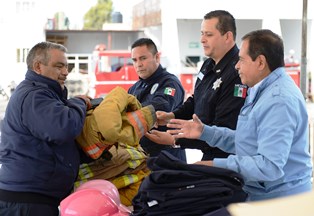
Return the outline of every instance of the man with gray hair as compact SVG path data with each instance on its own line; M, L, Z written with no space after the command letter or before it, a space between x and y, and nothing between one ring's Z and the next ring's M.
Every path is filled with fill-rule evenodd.
M82 95L67 100L67 90L64 84L68 74L68 66L66 54L67 50L63 45L48 42L42 42L35 45L29 52L27 59L27 70L25 78L17 87L9 100L2 125L0 149L0 216L36 215L59 216L58 208L60 201L70 193L77 176L80 162L79 151L74 139L80 134L84 123L86 112L91 106L89 97Z

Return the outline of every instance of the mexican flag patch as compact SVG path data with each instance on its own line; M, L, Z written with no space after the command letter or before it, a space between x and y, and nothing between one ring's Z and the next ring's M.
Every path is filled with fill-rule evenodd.
M248 86L237 84L234 86L234 96L237 97L245 98L246 97L247 87Z
M170 87L166 87L164 91L164 94L174 96L176 91L176 89Z

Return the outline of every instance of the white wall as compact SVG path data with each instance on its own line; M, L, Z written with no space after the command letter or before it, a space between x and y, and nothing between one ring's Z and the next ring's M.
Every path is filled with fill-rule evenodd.
M152 28L146 30L146 34L152 36L157 43L168 63L168 70L176 74L180 73L182 70L180 61L187 55L202 55L202 49L189 47L190 42L194 42L199 41L199 32L200 26L197 22L202 19L205 14L211 10L220 9L228 10L233 14L237 21L238 34L237 43L239 42L242 35L253 28L260 28L264 20L274 20L274 24L280 19L281 30L287 51L293 48L296 50L296 55L300 56L301 48L300 34L301 35L302 4L302 0L267 0L261 1L243 0L161 0L162 16L162 27ZM13 77L23 77L25 72L24 65L16 65L16 48L31 48L34 43L45 39L43 30L46 20L53 16L52 8L62 9L62 4L58 2L45 0L14 1L8 0L2 0L0 3L0 28L5 29L0 36L0 45L2 49L0 56L1 62L6 62L2 66L2 73L10 74L6 76L1 75L1 83L9 81ZM308 38L308 70L314 72L312 59L314 47L314 42L309 41L313 34L312 20L314 19L314 0L308 0L308 17L309 21ZM30 11L20 12L16 12L16 2L30 2L36 4Z
M1 46L0 58L2 63L1 76L1 85L5 87L13 80L18 83L23 79L26 72L26 63L17 63L17 48L30 48L37 42L45 40L44 29L46 18L45 10L43 10L40 0L34 0L32 1L0 1L0 26L1 30L0 39L0 48ZM28 6L18 8L16 2L24 3L29 2Z
M197 24L197 21L202 19L205 14L212 10L221 9L229 11L236 18L238 32L237 39L238 46L242 36L249 31L259 29L263 27L268 28L282 35L287 55L290 49L294 49L296 57L301 60L301 35L302 31L301 26L303 9L303 1L299 0L266 0L262 1L242 0L192 0L161 0L162 20L162 49L164 54L168 59L170 65L168 69L171 73L178 74L183 70L180 60L186 58L184 56L198 54L202 55L202 49L198 48L189 48L187 43L199 40L200 24ZM308 47L307 70L314 72L313 65L313 52L314 46L311 40L313 34L312 21L314 18L314 0L308 0Z

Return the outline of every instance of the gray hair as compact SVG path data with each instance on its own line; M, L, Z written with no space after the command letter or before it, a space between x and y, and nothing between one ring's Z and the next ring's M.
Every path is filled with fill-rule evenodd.
M65 53L67 52L67 48L60 44L49 42L41 42L37 44L29 51L26 61L27 63L27 67L29 70L33 70L33 63L39 61L37 62L41 62L43 64L47 65L50 59L49 51L53 49L56 49L61 51Z

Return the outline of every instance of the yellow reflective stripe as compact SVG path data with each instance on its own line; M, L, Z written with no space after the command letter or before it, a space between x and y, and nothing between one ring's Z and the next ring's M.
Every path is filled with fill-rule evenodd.
M142 155L139 151L132 148L132 149L130 148L126 148L127 152L130 154L130 158L133 159L142 159L144 158L143 153Z
M82 164L80 167L79 171L79 175L80 179L87 179L94 176L94 175L92 171L88 165L86 164Z
M83 180L77 181L74 183L74 187L75 189L82 185L84 183L88 181L87 179Z
M141 160L127 160L128 167L130 168L134 168L138 167L141 163Z
M126 186L134 183L139 181L139 180L138 176L133 174L128 174L130 175L126 175L122 176L122 178Z

